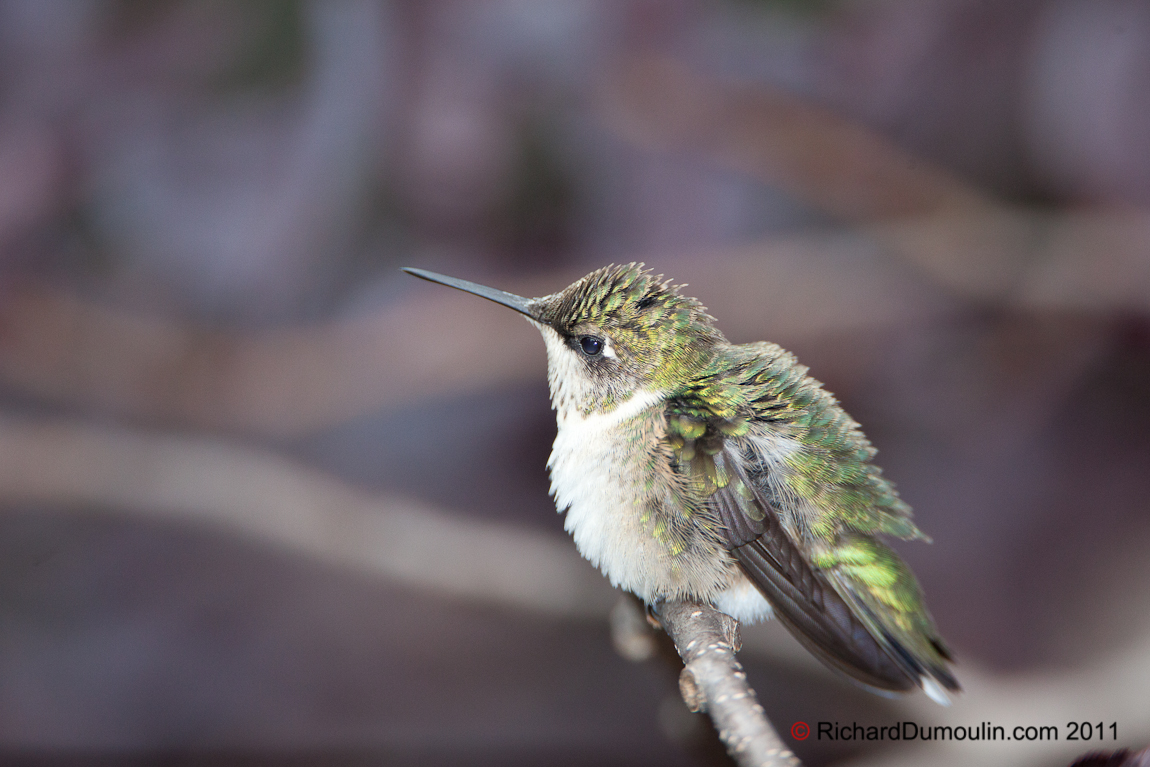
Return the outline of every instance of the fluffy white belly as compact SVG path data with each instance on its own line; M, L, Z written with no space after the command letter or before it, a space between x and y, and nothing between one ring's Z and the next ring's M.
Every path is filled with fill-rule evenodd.
M655 471L644 452L635 448L657 436L654 429L660 414L650 409L664 399L656 392L640 391L612 412L584 417L577 413L559 413L558 432L548 464L551 474L551 491L561 512L566 508L565 529L571 533L579 552L603 572L613 585L632 592L649 603L663 598L690 597L713 601L717 608L741 621L755 622L770 616L770 604L721 551L686 557L674 553L652 533L657 522L650 509L658 501L645 490L658 484L644 473Z
M742 623L755 623L772 618L772 607L763 595L747 577L741 576L735 580L735 584L717 594L713 600L714 606L720 611L734 618Z

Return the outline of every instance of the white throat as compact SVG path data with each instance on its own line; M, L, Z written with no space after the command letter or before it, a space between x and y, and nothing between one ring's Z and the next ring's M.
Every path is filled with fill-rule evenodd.
M581 413L585 403L592 399L592 383L588 379L582 363L560 334L550 327L533 321L540 330L545 341L548 360L548 380L553 409L557 411L559 420Z

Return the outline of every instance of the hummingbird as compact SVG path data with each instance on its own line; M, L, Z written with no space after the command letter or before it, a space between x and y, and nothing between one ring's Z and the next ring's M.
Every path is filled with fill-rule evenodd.
M930 541L913 523L911 510L872 461L876 452L857 423L792 354L772 343L730 344L701 303L637 262L598 269L557 293L533 299L420 269L404 268L408 274L483 297L522 314L543 334L548 360L548 384L558 429L549 461L551 493L579 552L618 586L653 606L664 600L689 599L707 603L739 621L752 623L774 616L816 657L874 692L885 694L921 689L944 706L959 686L949 668L952 656L935 627L913 572L879 536Z

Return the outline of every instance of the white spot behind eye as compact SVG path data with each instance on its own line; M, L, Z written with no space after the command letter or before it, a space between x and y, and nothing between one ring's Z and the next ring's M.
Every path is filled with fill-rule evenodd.
M617 355L614 350L609 338L604 337L603 342L602 356L609 358L616 359Z

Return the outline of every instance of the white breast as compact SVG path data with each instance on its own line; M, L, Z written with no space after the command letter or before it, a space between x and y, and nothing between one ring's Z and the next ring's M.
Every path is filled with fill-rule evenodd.
M769 604L729 558L700 556L685 558L672 553L654 532L657 522L652 508L669 499L652 497L652 489L661 483L655 466L666 457L643 452L656 449L663 425L661 407L666 395L662 392L640 389L610 412L584 415L580 407L588 398L591 386L574 353L553 329L537 323L547 344L552 403L557 412L558 431L549 460L551 492L580 553L602 571L613 585L631 592L650 604L661 598L690 597L713 601L719 609L742 621L758 621L770 615Z
M645 598L651 595L660 561L665 558L649 531L651 520L643 518L644 502L632 465L624 477L623 465L630 452L624 443L634 431L627 426L641 427L636 421L663 399L661 393L641 390L609 413L583 416L576 411L559 412L558 432L548 464L551 474L551 492L560 511L566 509L565 527L572 535L581 554L602 570L614 584Z

